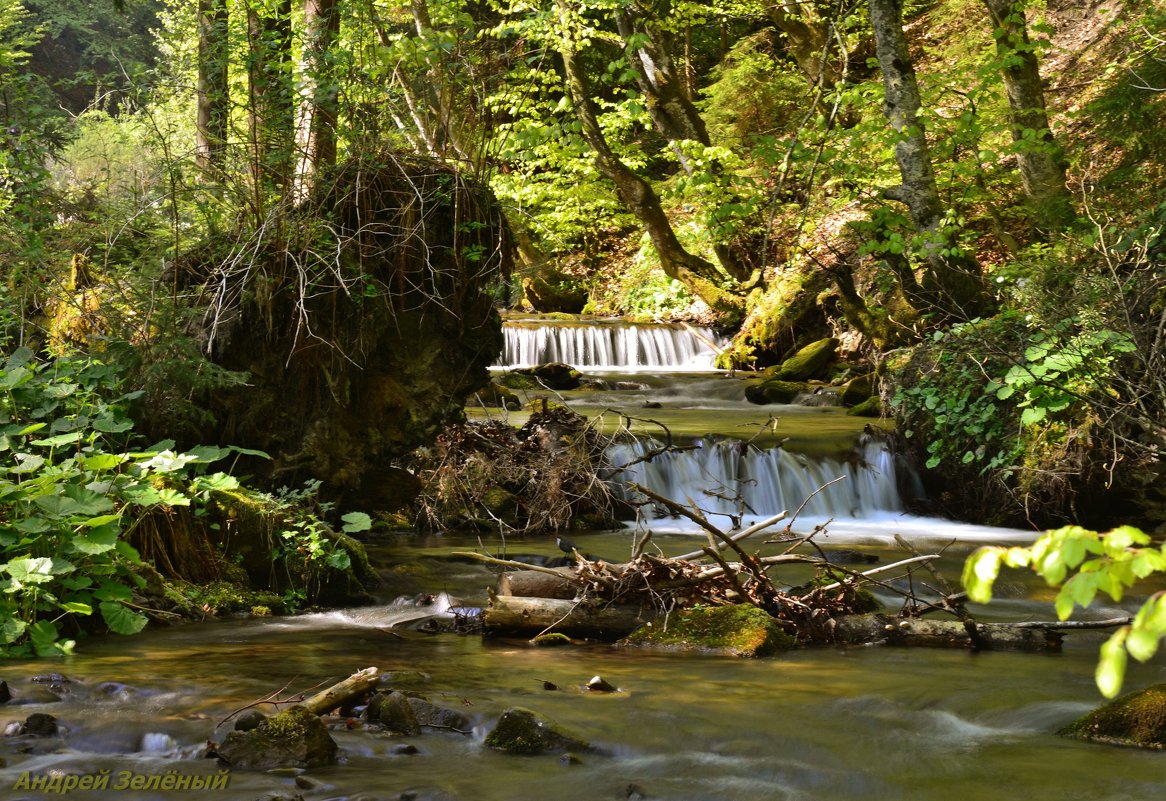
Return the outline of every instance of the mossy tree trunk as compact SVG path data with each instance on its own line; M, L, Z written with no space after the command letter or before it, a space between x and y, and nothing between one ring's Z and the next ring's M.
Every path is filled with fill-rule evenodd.
M1071 198L1067 188L1064 155L1050 129L1035 44L1029 38L1023 0L983 0L993 24L1000 70L1009 106L1009 122L1024 191L1032 210L1034 220L1041 228L1060 228L1072 218Z
M711 142L704 121L685 89L683 77L676 69L671 53L675 45L671 34L661 22L671 13L671 0L659 0L654 3L631 3L615 12L617 27L629 52L629 59L638 87L646 99L649 114L657 130L668 139L683 169L692 176L694 167L681 148L680 142L693 141L709 148ZM725 272L736 281L746 281L752 272L741 256L729 243L720 241L714 236L714 250ZM707 168L720 175L719 166L714 162Z
M229 13L226 0L199 0L197 11L198 57L196 125L196 162L199 168L205 171L222 168L226 149L229 112L229 93L228 78L229 48L228 35Z
M304 40L302 64L302 92L296 136L298 159L295 179L294 196L296 200L303 200L310 194L321 172L336 163L337 150L338 90L331 67L332 53L338 36L340 22L337 0L306 0L304 7Z
M293 91L289 66L292 56L292 0L281 0L274 6L247 3L247 73L249 98L248 129L250 140L252 177L256 211L262 212L263 200L267 193L281 189L289 183L291 170L294 115Z
M913 303L951 317L972 318L986 310L987 295L976 264L957 247L949 230L948 211L939 194L921 115L922 104L916 75L902 26L902 0L869 0L870 15L875 38L877 58L884 77L885 95L884 114L898 136L894 148L902 183L883 191L883 196L906 205L914 225L924 241L923 252L927 267L919 289L903 287L918 297L910 297Z
M668 276L680 281L712 308L724 315L738 319L743 309L743 300L719 286L724 278L713 264L699 256L688 252L680 242L652 186L623 162L609 145L599 123L597 106L592 98L588 81L577 56L575 39L570 22L571 10L566 0L556 0L563 35L560 50L569 92L576 115L582 127L582 135L595 152L597 168L614 184L619 198L645 228L657 252L663 270Z

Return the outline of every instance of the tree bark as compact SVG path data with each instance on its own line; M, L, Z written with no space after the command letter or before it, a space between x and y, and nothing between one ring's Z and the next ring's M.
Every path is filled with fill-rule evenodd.
M295 179L294 196L297 201L303 200L311 191L321 171L336 164L337 151L338 91L330 66L331 55L339 30L339 18L337 0L306 0L304 8L304 50L302 66L302 85L299 120L297 126L298 161Z
M674 45L670 32L657 22L670 14L670 0L660 0L655 8L647 9L633 2L615 12L617 27L629 50L630 60L638 87L646 100L648 111L655 128L668 139L682 167L688 175L694 175L694 168L679 144L684 141L694 141L708 148L711 144L706 125L685 89L682 77L677 71L671 53ZM729 243L714 241L714 250L723 269L738 282L749 278L751 270ZM721 170L714 164L708 168L719 175Z
M1038 58L1028 34L1023 0L983 0L993 24L998 58L1009 107L1009 121L1023 187L1036 221L1043 228L1061 228L1072 218L1071 198L1066 185L1066 173L1063 153L1050 129L1040 74Z
M249 132L251 143L251 168L257 208L261 209L263 195L286 186L291 177L294 116L293 90L288 66L292 57L291 0L281 0L273 13L253 3L247 4L248 43Z
M877 644L936 647L973 648L972 639L962 621L935 621L919 619L901 620L886 615L851 615L837 619L834 632L837 642L856 645ZM1052 629L996 624L976 623L975 627L980 649L986 650L1060 651L1062 636Z
M299 703L298 706L302 706L315 715L321 715L346 703L369 693L378 682L378 667L369 667L358 672Z
M226 0L199 0L197 11L198 51L196 140L196 164L203 171L223 168L228 131L229 113L228 54L228 34L229 14Z
M483 612L482 617L484 629L490 633L526 636L534 636L545 631L562 633L571 636L614 640L626 636L644 623L657 619L656 611L635 606L607 605L594 602L581 603L571 600L506 596L495 596Z
M591 96L589 85L578 61L568 22L570 11L565 0L557 0L565 41L560 50L570 96L585 139L595 152L597 168L613 183L622 202L644 226L657 252L663 270L668 276L680 281L715 310L730 317L739 318L743 307L743 301L717 285L723 278L712 263L687 251L679 241L651 185L622 162L609 145L598 121L598 110Z
M788 53L806 77L810 86L827 88L835 85L840 77L840 66L837 59L830 59L828 51L830 28L811 4L781 0L766 8L766 14L775 27L785 34L788 44Z
M975 263L968 257L952 253L954 243L945 228L946 208L939 195L921 116L922 104L916 74L910 57L901 19L901 0L869 0L869 9L875 38L877 58L884 77L885 95L884 114L898 136L894 149L902 181L902 185L884 190L884 196L905 204L916 228L924 241L924 253L928 266L921 284L921 296L910 300L950 316L972 318L986 310L987 296Z

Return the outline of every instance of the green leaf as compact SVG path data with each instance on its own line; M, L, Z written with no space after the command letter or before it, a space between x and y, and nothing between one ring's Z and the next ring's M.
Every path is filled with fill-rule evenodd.
M980 603L986 603L990 601L992 596L992 586L999 572L1002 549L995 547L982 547L972 554L965 563L962 579L963 584L970 600Z
M106 414L95 419L91 424L92 428L103 433L121 433L133 428L133 422L120 416L111 414Z
M240 486L239 481L234 477L225 473L217 472L209 476L200 476L195 479L194 484L195 491L214 491L227 492L237 490Z
M1101 647L1100 656L1095 675L1096 684L1103 695L1108 698L1113 698L1119 693L1123 683L1127 664L1127 653L1125 647L1125 641L1129 631L1129 627L1124 627L1113 634Z
M337 549L332 552L326 557L325 562L329 567L338 570L348 570L351 566L351 561L349 553L342 549Z
M6 644L14 642L23 636L28 626L26 622L14 617L7 617L0 621L0 644Z
M1043 406L1032 406L1024 409L1021 416L1021 421L1022 425L1031 425L1041 421L1046 417L1047 411Z
M85 615L91 615L93 610L91 605L79 602L65 602L60 604L60 608L64 611L69 613Z
M83 433L78 431L61 434L44 439L33 440L30 444L43 447L55 448L64 445L76 443L82 439Z
M12 560L3 566L12 578L24 584L44 584L53 580L53 563L51 559L43 557L37 558L24 558Z
M71 541L72 548L81 553L89 555L95 555L107 552L115 548L120 532L118 526L108 525L94 529L87 535L75 535Z
M101 453L90 456L87 456L82 459L82 465L85 470L100 472L111 470L117 467L127 461L129 457L124 454L116 454Z
M136 634L142 630L148 622L148 617L131 610L121 603L113 601L105 601L100 604L99 608L103 618L111 631L124 635Z
M59 634L56 626L49 621L41 620L29 627L28 634L38 656L53 656L62 652L57 645Z
M20 475L34 472L42 467L45 463L45 459L40 456L24 453L16 453L15 457L19 464L15 467L8 468L8 473Z
M99 600L104 601L129 601L132 597L132 593L131 589L123 584L111 581L102 582L98 589L92 594Z
M344 523L342 530L346 533L350 534L368 530L372 527L372 521L370 516L362 512L351 512L341 516Z

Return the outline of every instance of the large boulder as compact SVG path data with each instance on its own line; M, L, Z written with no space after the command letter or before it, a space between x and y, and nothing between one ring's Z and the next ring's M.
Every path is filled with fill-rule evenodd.
M791 404L800 393L807 391L808 385L804 383L773 379L762 379L748 384L745 389L745 396L749 402L757 404Z
M1166 749L1166 683L1161 683L1123 696L1089 713L1063 729L1058 733L1065 736L1097 742L1151 749Z

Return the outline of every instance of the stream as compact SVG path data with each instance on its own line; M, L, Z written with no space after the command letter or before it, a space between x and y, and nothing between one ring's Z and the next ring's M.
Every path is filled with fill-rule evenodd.
M445 535L383 535L368 543L370 557L384 578L378 605L292 617L223 620L82 641L75 656L0 664L14 699L0 708L0 727L38 712L53 714L68 731L60 738L0 737L0 799L177 799L251 801L275 792L310 800L592 801L637 799L755 801L1054 799L1159 801L1166 796L1166 757L1162 753L1092 745L1057 737L1055 731L1102 702L1092 678L1102 633L1070 633L1062 654L973 653L943 649L815 648L754 660L588 645L564 648L430 631L470 607L481 607L496 576L488 567L454 555L455 551L486 549L500 556L550 559L560 555L553 542ZM912 483L886 450L873 441L854 449L866 423L829 406L753 407L743 401L738 379L692 368L691 352L682 364L583 365L584 372L630 388L560 394L582 411L605 411L616 428L646 401L662 404L642 416L676 421L675 434L701 446L670 462L653 460L638 477L681 495L736 481L747 487L749 520L801 500L805 487L846 474L795 522L795 531L826 523L821 546L886 563L902 557L891 539L899 532L923 548L946 548L938 565L954 584L967 554L981 541L1024 542L1033 534L904 515L897 488ZM375 664L393 687L421 693L470 717L472 732L396 737L338 723L333 735L345 754L344 764L302 772L225 772L212 760L199 759L207 741L225 737L230 714L272 694L308 692ZM601 748L572 765L555 756L520 757L491 752L481 741L503 709L531 707ZM665 555L693 549L694 533L676 520L646 516L625 530L571 534L581 551L614 560L625 558L645 528ZM983 620L1052 619L1052 591L1022 573L1008 573L1000 578L996 602L972 611ZM1127 690L1166 680L1166 659L1161 654L1148 664L1130 664ZM788 438L782 452L743 448L708 434L748 439L754 430L768 430L757 445ZM1109 617L1137 607L1138 597L1088 610L1088 617ZM621 689L613 694L587 693L580 687L597 674ZM60 791L94 778L105 777L109 789ZM146 789L164 779L209 789ZM792 569L779 578L795 585L809 575ZM657 423L643 423L645 440L658 432ZM879 596L893 611L900 603L890 593ZM755 541L764 555L784 547ZM624 333L626 354L641 337ZM653 338L692 336L680 328Z

